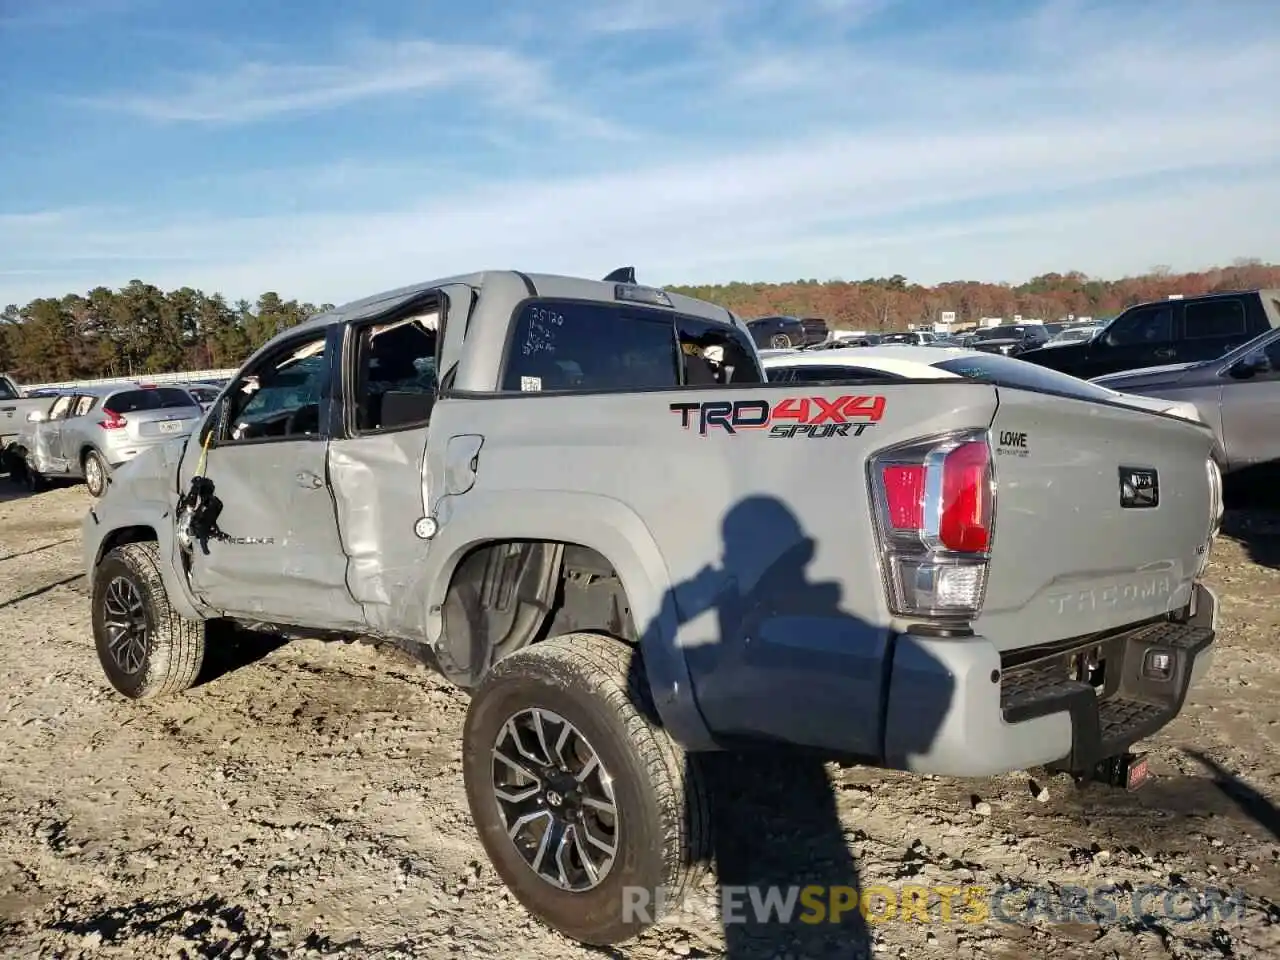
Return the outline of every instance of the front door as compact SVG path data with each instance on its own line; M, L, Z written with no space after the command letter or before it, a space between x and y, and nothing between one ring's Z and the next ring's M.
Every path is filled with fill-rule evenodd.
M327 472L328 411L332 402L330 362L339 340L330 343L329 331L319 330L288 339L256 359L234 380L188 447L181 474L184 491L197 467L207 434L209 441L203 475L214 483L214 494L223 504L217 526L228 539L214 537L194 547L189 581L198 597L225 615L326 629L359 629L363 619L345 584L347 560L339 538L334 499Z
M1257 352L1253 376L1237 380L1224 372L1221 402L1223 444L1230 468L1234 470L1275 461L1280 457L1276 426L1280 421L1280 338L1275 338Z
M70 395L63 395L53 404L47 421L35 425L35 452L34 462L38 471L45 474L60 474L67 473L69 468L66 460L62 455L62 442L63 424L71 411L75 398Z
M1132 308L1119 316L1110 324L1103 335L1090 345L1084 369L1072 372L1085 379L1112 373L1180 362L1178 344L1175 338L1176 302L1171 302Z

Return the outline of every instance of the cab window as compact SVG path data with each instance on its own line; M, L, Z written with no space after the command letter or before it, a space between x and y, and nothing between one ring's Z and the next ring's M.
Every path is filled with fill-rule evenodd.
M440 312L434 308L400 319L365 325L355 330L356 358L352 430L357 433L363 433L420 427L429 421L438 386L436 366Z
M321 333L311 338L296 340L265 358L237 381L228 392L223 442L306 439L320 434L320 402L328 394L329 366L325 335Z

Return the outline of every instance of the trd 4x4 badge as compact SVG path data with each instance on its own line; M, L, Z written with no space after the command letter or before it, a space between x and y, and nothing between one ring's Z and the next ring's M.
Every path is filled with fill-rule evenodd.
M699 435L706 436L712 427L735 436L739 431L768 429L768 436L778 438L806 437L818 439L833 437L859 436L882 419L886 403L885 397L848 395L832 399L821 397L788 397L772 403L762 400L682 402L669 404L671 412L679 414L682 427L687 430L696 426Z

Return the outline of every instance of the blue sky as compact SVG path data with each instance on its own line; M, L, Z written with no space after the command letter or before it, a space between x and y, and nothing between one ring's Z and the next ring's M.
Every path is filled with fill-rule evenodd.
M1015 282L1052 269L1116 277L1162 264L1191 269L1249 256L1280 261L1280 15L1273 0L1127 2L898 0L466 0L274 0L0 0L0 109L7 142L0 154L0 304L142 280L252 298L267 289L309 300L340 302L417 280L494 266L595 276L629 263L650 283L853 278L900 273L924 283L957 278Z

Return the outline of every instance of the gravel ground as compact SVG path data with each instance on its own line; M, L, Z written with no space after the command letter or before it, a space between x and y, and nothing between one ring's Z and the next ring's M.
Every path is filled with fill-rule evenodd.
M461 784L459 740L466 700L432 674L395 654L363 646L229 637L208 681L180 698L135 705L110 691L93 653L77 529L89 499L81 487L57 488L33 497L0 483L0 955L6 957L591 957L853 957L871 953L895 957L1280 957L1280 515L1236 512L1211 564L1223 604L1220 649L1213 673L1176 721L1149 744L1156 780L1133 794L1019 775L980 781L922 779L858 768L836 769L793 760L716 758L713 782L719 813L718 883L859 884L870 896L873 887L1013 885L1045 892L1038 916L1020 912L1027 895L1011 896L1002 915L966 920L961 904L948 921L935 903L927 919L874 921L883 911L837 925L723 925L714 915L687 911L618 951L589 951L543 929L504 893L472 833ZM1181 921L1164 916L1165 889L1240 893L1244 916ZM1115 884L1116 914L1054 916L1073 886L1094 891ZM1129 908L1134 895L1150 884L1149 917ZM708 881L705 904L717 903L716 881ZM1192 902L1184 895L1173 904L1186 917Z

